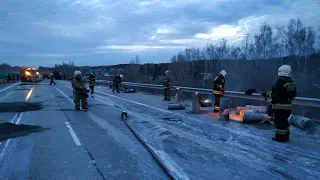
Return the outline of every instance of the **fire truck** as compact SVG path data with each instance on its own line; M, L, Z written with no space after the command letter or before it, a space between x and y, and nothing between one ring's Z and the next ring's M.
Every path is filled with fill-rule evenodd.
M20 78L21 82L36 82L40 81L40 74L37 70L36 68L30 67L22 67L20 70Z

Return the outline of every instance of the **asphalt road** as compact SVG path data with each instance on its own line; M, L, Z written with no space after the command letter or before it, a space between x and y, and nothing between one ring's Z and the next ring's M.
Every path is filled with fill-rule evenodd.
M17 85L11 88L0 90L0 103L11 107L0 110L0 123L12 122L16 124L24 124L37 126L41 126L39 131L26 130L24 133L15 133L15 138L11 138L2 140L0 146L0 180L21 180L25 179L44 180L74 180L125 179L170 179L144 147L139 142L126 127L120 118L121 110L102 106L98 103L90 103L90 108L100 107L98 113L91 112L90 115L82 111L78 112L74 111L74 106L72 102L63 95L71 96L71 90L67 91L62 85L50 86L46 80L34 85ZM25 106L33 106L34 110L30 111L21 112L20 104L29 104ZM19 125L16 129L12 128L12 133L17 132Z
M17 85L6 90L4 86L0 92L0 122L3 127L7 121L18 125L9 128L13 133L0 136L0 179L35 179L39 180L62 179L158 179L170 179L157 163L146 149L136 138L120 118L120 113L125 109L129 114L128 121L140 136L170 170L171 175L178 179L291 179L320 179L320 147L319 130L314 134L309 134L291 126L291 140L287 143L278 143L271 140L274 132L272 125L245 125L238 122L225 122L217 120L211 112L198 115L188 114L191 105L184 111L168 111L166 102L162 101L160 96L140 92L131 94L119 93L112 93L108 87L97 86L95 95L89 98L89 112L74 111L74 105L72 101L72 89L68 81L57 81L57 86L50 86L46 80L34 85ZM21 124L26 124L31 126L22 128Z

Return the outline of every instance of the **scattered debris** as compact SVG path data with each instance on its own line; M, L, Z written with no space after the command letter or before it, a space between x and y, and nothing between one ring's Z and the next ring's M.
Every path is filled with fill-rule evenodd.
M41 103L37 102L7 102L3 103L0 103L0 112L17 112L34 111L43 109L43 107Z
M262 123L269 122L269 116L266 114L260 114L260 113L253 110L242 110L240 113L240 117L241 117L244 123Z
M267 113L267 107L265 106L260 106L246 105L246 107L248 110L252 110L259 113L263 114Z
M171 102L169 103L168 104L168 110L184 110L185 108L185 104L183 103Z
M315 129L315 123L310 119L302 116L294 115L291 114L289 118L288 119L289 124L293 125L301 129L308 131L314 131Z
M226 97L222 97L220 100L220 108L219 112L220 120L229 120L229 116L230 110L231 102L230 98Z
M133 93L137 92L136 89L130 88L125 87L123 90L124 93Z

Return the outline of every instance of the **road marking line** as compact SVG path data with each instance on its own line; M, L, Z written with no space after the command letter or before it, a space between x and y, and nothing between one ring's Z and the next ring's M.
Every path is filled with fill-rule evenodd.
M14 91L11 91L5 95L4 96L0 98L0 102L1 101L7 97L7 96L11 95Z
M12 139L8 139L5 144L4 147L1 152L0 156L0 160L2 160L2 158L5 153L6 149L8 146L11 140Z
M15 114L15 115L10 122L13 123L18 124L21 120L21 116L22 118L23 113L19 113ZM8 141L7 139L3 149L2 150L0 156L0 161L1 161L3 156L5 153L7 148L11 141L11 139L8 139ZM14 122L15 120L16 122L16 123ZM1 145L1 141L0 143Z
M16 123L14 124L19 124L21 120L23 113L22 111L17 119Z
M74 131L69 123L70 122L65 122L66 126L67 126L72 137L76 145L79 146L81 145L80 141Z
M56 87L54 88L58 91L64 96L72 103L74 104L73 100L70 100L72 99L67 96L69 95L67 95L62 91L58 88Z
M73 139L77 146L80 146L81 145L80 141L76 135L74 131L69 123L70 122L65 122L66 125L69 129L69 131ZM64 96L72 103L74 104L74 102L63 92L58 88L55 87L56 90L58 91Z
M17 83L15 84L14 84L10 86L0 90L0 92L2 92L17 85L21 83Z
M54 98L52 94L50 94L52 98Z
M19 113L15 114L15 115L11 120L10 122L13 123L13 121L17 118L18 114Z
M32 94L34 87L34 85L28 93L25 100L27 103L28 100Z

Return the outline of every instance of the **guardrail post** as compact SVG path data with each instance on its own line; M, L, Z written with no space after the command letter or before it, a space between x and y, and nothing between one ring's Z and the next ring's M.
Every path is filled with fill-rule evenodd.
M200 97L198 92L195 92L193 96L192 106L193 106L192 112L195 113L200 113L200 106L201 108L200 103Z

